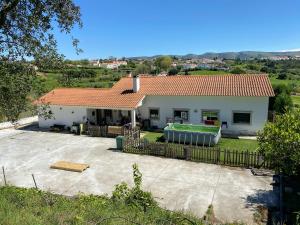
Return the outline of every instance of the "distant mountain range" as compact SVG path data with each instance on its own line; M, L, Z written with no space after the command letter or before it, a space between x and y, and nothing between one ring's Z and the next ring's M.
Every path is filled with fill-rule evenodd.
M254 58L260 59L264 58L281 57L286 57L284 56L293 57L300 57L300 51L272 52L249 51L248 51L243 51L239 52L224 52L220 53L208 52L203 54L197 55L198 54L177 55L169 55L176 57L180 59L196 59L207 58L211 59L215 58L230 59L239 59L243 60L256 59ZM137 59L135 60L141 59L139 60L148 59L153 59L161 56L163 55L157 55L153 56L150 56L130 57L130 59Z

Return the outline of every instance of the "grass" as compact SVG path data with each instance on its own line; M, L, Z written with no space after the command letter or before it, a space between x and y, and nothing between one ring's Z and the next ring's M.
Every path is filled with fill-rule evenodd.
M222 149L226 149L243 150L248 150L253 152L257 150L258 146L258 142L255 140L242 139L226 138L221 138L220 143L219 141L218 146Z
M218 127L211 127L198 125L194 125L178 124L172 124L170 128L169 129L171 130L184 131L201 132L205 132L216 133L220 130L219 129Z
M239 150L248 150L252 152L254 152L257 150L258 146L258 142L255 140L242 139L228 138L221 138L218 144L216 145L222 149ZM146 131L148 132L144 132L144 138L151 142L154 142L163 140L163 138L164 134L161 132L152 132Z
M300 96L298 96L294 95L290 97L292 97L293 104L296 105L294 104L300 105Z
M275 77L270 77L270 80L273 86L274 85L282 84L289 85L298 85L299 87L300 83L300 80L282 80L278 79Z
M210 70L197 70L195 71L189 71L189 75L221 75L230 74L230 72L228 71L224 71L220 70L216 71Z
M130 224L192 224L188 221L193 221L193 224L204 224L202 220L192 216L179 212L174 212L155 206L148 208L146 212L135 206L126 204L120 201L116 201L106 196L80 195L71 198L40 191L35 189L28 189L6 186L8 187L0 187L0 212L1 224L8 224L12 225L25 224L51 224L55 225L72 224L80 225L85 224L123 225Z

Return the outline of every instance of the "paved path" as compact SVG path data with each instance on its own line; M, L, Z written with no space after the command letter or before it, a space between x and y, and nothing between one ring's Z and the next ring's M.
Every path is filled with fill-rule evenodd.
M132 164L137 162L143 175L143 188L152 192L159 204L171 210L185 210L202 217L210 204L213 204L215 212L217 218L223 221L243 221L249 224L253 224L253 215L256 203L274 205L278 202L276 196L272 189L270 177L257 177L252 175L250 171L246 169L223 167L217 165L189 162L180 160L130 154L123 153L108 149L115 146L115 139L80 136L76 136L69 134L53 133L37 131L7 129L0 131L0 166L5 166L8 180L11 184L24 187L33 187L31 173L35 175L39 188L66 195L73 195L79 192L98 194L110 194L116 185L124 181L132 186ZM49 169L50 164L60 160L86 163L90 164L90 168L82 173L64 171ZM1 175L0 186L3 181Z

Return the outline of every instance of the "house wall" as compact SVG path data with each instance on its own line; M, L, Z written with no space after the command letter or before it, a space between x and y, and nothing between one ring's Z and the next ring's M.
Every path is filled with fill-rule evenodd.
M143 101L143 105L138 110L138 114L144 119L149 118L149 108L159 108L160 110L159 120L151 120L151 125L161 128L166 127L166 117L173 118L173 109L189 109L189 120L187 123L197 124L202 123L201 118L202 110L218 110L219 112L220 121L227 121L228 128L223 130L224 133L249 134L255 134L258 130L262 129L267 120L269 97L242 97L210 96L147 96ZM233 111L251 111L251 125L238 125L232 123Z
M79 122L77 123L86 122L87 114L87 109L83 107L63 106L56 106L52 105L50 107L53 114L54 118L49 119L45 120L44 118L39 117L39 127L44 128L48 128L53 125L56 124L66 125L66 127L68 127L72 126L73 122Z
M88 120L92 123L96 124L97 122L97 116L96 109L82 107L66 106L57 106L52 105L50 108L53 114L53 118L45 120L44 118L40 117L39 118L39 127L44 128L48 128L53 125L56 124L66 125L66 127L71 127L73 124L73 122L80 123L84 123ZM112 119L110 122L114 123L118 123L121 122L120 111L122 116L130 117L129 116L129 111L127 110L112 110ZM102 108L102 115L104 115L104 111ZM93 114L94 111L94 116Z

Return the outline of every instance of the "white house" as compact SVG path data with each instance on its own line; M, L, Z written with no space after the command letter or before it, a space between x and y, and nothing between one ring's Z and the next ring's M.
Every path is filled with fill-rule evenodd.
M39 118L39 127L49 127L55 124L62 124L70 127L74 122L88 122L94 124L106 124L121 125L125 123L131 122L132 126L136 126L137 121L142 123L146 121L153 127L164 128L168 122L176 122L194 124L200 124L202 123L211 124L218 120L221 125L223 133L250 134L254 134L263 127L267 120L268 112L269 96L275 96L268 76L263 74L258 74L254 75L220 75L198 76L180 76L158 77L150 76L130 77L123 78L119 81L110 89L88 88L67 88L55 89L39 99L36 104L49 103L54 117L50 119Z

